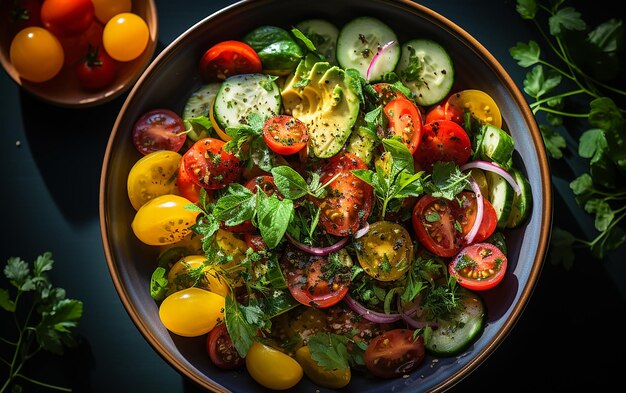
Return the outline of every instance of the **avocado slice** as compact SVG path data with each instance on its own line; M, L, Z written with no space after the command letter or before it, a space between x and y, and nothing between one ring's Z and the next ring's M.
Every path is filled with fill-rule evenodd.
M309 151L311 155L321 158L327 158L331 157L339 152L349 137L353 126L357 120L360 102L358 97L352 86L351 77L340 67L332 66L327 62L318 62L312 63L310 58L305 58L300 63L293 74L288 78L281 94L285 111L304 122L308 127L310 142Z

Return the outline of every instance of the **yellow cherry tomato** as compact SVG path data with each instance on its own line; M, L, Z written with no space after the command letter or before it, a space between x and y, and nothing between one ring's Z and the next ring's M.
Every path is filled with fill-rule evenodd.
M219 228L215 235L216 242L221 252L227 256L232 256L232 260L228 263L224 267L231 267L240 263L243 259L248 248L246 242L238 238L231 232L220 229Z
M205 255L189 255L182 258L172 266L168 273L167 278L170 285L169 294L194 286L207 290L225 297L228 293L228 286L218 267L208 264Z
M376 279L382 281L392 281L401 278L408 270L413 259L413 245L410 234L402 225L393 222L385 221L379 221L370 225L369 231L364 235L356 240L355 244L355 248L358 260L365 272Z
M448 99L446 105L446 113L457 113L461 120L463 111L469 111L473 117L484 123L489 123L499 128L502 128L502 117L499 108L494 100L490 95L483 91L474 89L467 89L451 95Z
M144 204L150 200L158 196L168 194L179 194L176 178L180 161L182 157L179 153L167 150L159 150L144 156L134 164L129 173L127 181L127 189L129 198L133 207L137 210Z
M198 212L191 211L185 208L185 206L192 204L188 199L177 195L168 194L154 198L139 208L131 224L133 231L139 240L149 245L162 245L174 243L180 241L192 232L190 227L196 223Z
M96 19L97 18L102 24L106 24L112 17L121 13L131 12L132 7L131 0L91 0L94 6Z
M351 376L351 371L349 367L344 369L334 370L327 370L321 367L312 357L308 346L303 346L296 351L296 359L303 369L308 378L318 385L324 387L335 389L339 389L346 386L350 382Z
M146 48L149 40L149 29L146 22L142 18L136 14L127 12L116 15L110 19L104 27L103 36L103 45L107 53L116 60L123 62L132 61L141 55Z
M258 342L254 342L249 350L245 359L246 363L246 367L251 377L258 383L267 388L275 390L284 390L292 388L300 381L303 376L303 370L299 363L291 357L277 350Z
M64 51L58 39L51 33L47 30L41 27L27 27L18 32L11 42L10 51L10 60L12 65L23 79L33 82L44 82L49 80L56 76L62 69L64 62Z
M170 331L175 334L186 337L196 337L207 333L213 329L224 318L225 298L220 295L200 288L192 287L174 293L166 297L161 304L159 308L159 316L164 326Z

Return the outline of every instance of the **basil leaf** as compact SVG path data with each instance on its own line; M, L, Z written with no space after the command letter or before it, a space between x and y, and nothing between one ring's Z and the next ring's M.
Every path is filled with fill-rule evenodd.
M306 195L309 191L308 186L304 178L297 172L289 166L280 166L278 167L272 168L271 172L274 178L274 182L279 190L285 198L292 199L297 199Z

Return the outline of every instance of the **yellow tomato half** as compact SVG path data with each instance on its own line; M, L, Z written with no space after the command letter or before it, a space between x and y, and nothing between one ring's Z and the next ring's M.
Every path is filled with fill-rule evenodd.
M291 357L279 351L261 343L255 342L247 353L246 359L246 367L251 377L258 383L267 388L277 390L284 390L292 388L300 381L303 376L303 370L299 363Z
M164 326L171 332L184 337L196 337L207 333L213 329L217 323L222 321L224 317L225 297L203 289L193 287L176 292L165 298L159 308L159 316Z
M127 181L127 189L129 198L133 207L137 210L144 204L157 196L169 194L179 194L176 178L179 164L182 157L179 153L167 150L160 150L148 154L144 156L134 164L129 173Z
M154 198L139 208L131 224L131 226L137 238L146 244L156 246L170 244L180 241L193 231L189 228L196 223L198 212L188 210L184 207L193 203L183 197L176 195L168 194Z
M494 100L490 95L483 91L474 89L467 89L451 95L448 99L446 105L446 112L449 112L449 107L453 108L452 112L457 113L462 113L469 110L473 117L484 123L489 123L499 128L502 128L502 117L499 108Z

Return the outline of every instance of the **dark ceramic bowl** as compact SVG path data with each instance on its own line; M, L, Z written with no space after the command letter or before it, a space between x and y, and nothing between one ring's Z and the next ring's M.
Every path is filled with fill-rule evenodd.
M8 24L0 26L0 63L9 76L21 87L26 91L44 101L62 107L76 108L83 107L91 107L109 102L129 90L141 75L149 64L155 52L158 38L158 24L156 4L153 0L133 0L131 12L137 14L147 23L149 30L149 35L147 47L139 57L131 61L119 63L115 81L108 87L102 90L90 91L81 88L74 74L73 65L65 65L55 77L45 82L37 83L22 79L11 63L9 55L12 35L10 34Z
M100 218L105 254L115 286L132 320L157 353L182 374L206 389L221 392L253 392L266 391L243 371L230 372L220 371L212 365L205 352L203 338L181 338L169 333L159 320L157 303L149 296L149 282L157 252L136 239L130 225L135 213L127 197L126 179L131 167L140 157L131 142L131 131L134 121L147 110L157 107L166 107L181 112L186 98L201 84L197 71L198 61L207 48L222 40L239 38L259 24L272 24L289 28L289 23L311 17L327 18L340 26L354 17L364 15L376 16L391 26L397 33L401 42L415 37L428 37L437 41L449 50L456 64L464 64L457 69L459 85L484 90L492 96L500 107L505 125L516 141L515 165L525 172L531 183L534 204L532 213L524 226L508 232L509 266L503 282L494 289L481 293L487 307L487 324L481 337L462 354L433 362L433 358L427 357L422 366L408 377L389 380L375 379L355 373L345 392L418 392L447 390L479 366L502 342L520 317L533 291L542 267L550 233L552 212L552 199L548 163L539 130L524 98L512 79L492 55L469 34L442 16L409 0L315 0L259 0L239 2L208 17L192 27L167 47L151 64L130 93L117 119L109 141L103 166L100 188ZM303 378L293 391L329 391L314 386L307 378Z

